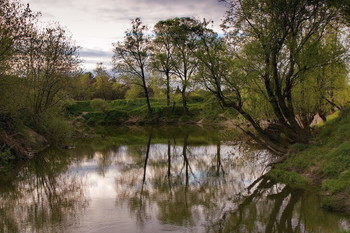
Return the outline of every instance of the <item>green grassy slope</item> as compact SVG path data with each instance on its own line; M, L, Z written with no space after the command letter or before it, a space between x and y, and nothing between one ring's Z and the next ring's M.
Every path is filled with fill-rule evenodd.
M89 124L115 124L136 123L140 124L149 123L183 123L203 121L213 123L232 118L237 114L232 110L222 110L216 100L200 98L189 98L188 106L190 113L185 113L181 104L179 103L167 107L165 99L153 99L151 99L152 115L148 115L144 99L126 100L120 100L106 101L108 106L106 111L102 111L91 107L90 101L78 101L68 107L68 111L71 115L76 117L80 116L81 120Z
M306 185L310 182L321 188L321 190L325 196L323 206L328 209L350 213L350 107L347 107L339 113L337 117L328 121L326 124L315 128L315 131L319 131L313 142L308 145L294 145L291 149L291 153L288 159L283 163L278 165L271 171L270 175L274 177L295 185Z

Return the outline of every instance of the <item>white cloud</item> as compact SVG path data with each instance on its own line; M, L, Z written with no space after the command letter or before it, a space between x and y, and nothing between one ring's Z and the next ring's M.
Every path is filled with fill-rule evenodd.
M72 33L77 45L82 47L81 57L85 60L91 61L91 57L87 52L95 51L94 61L100 58L102 62L106 62L106 52L112 53L112 43L122 39L124 35L125 30L130 27L130 20L136 17L140 17L147 25L152 26L160 20L174 17L193 16L202 19L204 18L214 20L214 30L219 31L220 18L225 14L225 7L216 0L127 0L105 0L103 1L95 0L22 0L24 4L29 3L33 11L42 11L42 19L45 21L57 21ZM90 70L92 65L85 62L85 67Z

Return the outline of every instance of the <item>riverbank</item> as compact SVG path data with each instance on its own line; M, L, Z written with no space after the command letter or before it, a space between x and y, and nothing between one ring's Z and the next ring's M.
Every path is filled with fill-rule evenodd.
M298 144L292 146L287 160L280 164L275 165L268 175L273 178L293 186L308 187L312 186L320 190L323 195L322 207L332 211L343 212L350 215L350 123L350 106L335 115L325 124L314 128L317 134L310 144L306 145Z
M26 126L22 125L19 129L10 131L0 130L0 167L9 163L14 160L23 160L31 158L33 154L38 152L44 149L49 146L48 140L42 135L30 128Z
M76 101L68 108L68 112L72 117L76 121L88 124L89 125L129 125L160 124L222 124L236 117L237 113L233 110L223 110L216 102L197 97L198 98L190 98L188 105L189 112L185 112L181 104L177 103L167 106L165 99L151 99L152 110L152 114L148 114L147 109L144 103L144 99L126 100L118 100L108 101L100 100L97 104L93 101Z
M282 163L275 165L268 175L278 181L297 187L313 187L320 190L324 195L322 207L332 211L344 212L350 214L350 131L350 108L348 107L334 116L326 124L315 126L313 130L316 136L309 145L297 144L291 147L288 159ZM130 101L125 100L105 101L100 109L92 104L91 101L79 101L74 103L67 109L71 119L75 123L73 128L80 130L85 127L79 123L90 125L160 125L183 124L224 125L236 116L234 112L223 112L220 106L211 104L207 100L193 99L189 103L190 113L185 114L181 105L166 106L164 100L152 99L153 115L147 115L147 111L142 98ZM12 150L16 150L21 154L30 157L32 153L48 145L48 135L42 136L26 126L23 132L11 135L4 132L0 135L5 144L10 145ZM12 156L9 150L1 150L3 160L11 160ZM58 135L57 130L50 130L54 136ZM65 128L59 123L54 129ZM102 141L107 140L104 136Z

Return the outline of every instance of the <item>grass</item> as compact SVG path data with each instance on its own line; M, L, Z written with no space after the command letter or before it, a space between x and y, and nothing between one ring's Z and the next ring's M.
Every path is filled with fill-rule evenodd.
M291 149L292 152L287 160L282 164L276 166L271 172L271 177L292 177L292 182L300 182L300 177L296 178L297 177L294 173L307 177L309 181L320 185L321 189L327 196L324 200L323 206L329 210L344 211L350 214L350 202L349 198L350 184L350 106L335 114L323 125L314 128L318 133L313 142L308 145L294 145Z
M188 103L189 113L185 112L180 102L167 106L166 103L166 99L161 99L151 98L152 114L148 115L147 107L144 99L124 100L125 99L120 100L106 101L107 107L105 111L102 111L97 108L92 107L91 101L77 101L72 105L68 107L68 111L73 117L82 116L80 119L87 123L92 125L107 124L124 124L125 122L132 123L146 124L149 123L184 123L201 121L205 123L213 123L232 118L237 114L232 110L227 110L224 112L217 103L215 99L205 98L199 98L196 96L189 99Z

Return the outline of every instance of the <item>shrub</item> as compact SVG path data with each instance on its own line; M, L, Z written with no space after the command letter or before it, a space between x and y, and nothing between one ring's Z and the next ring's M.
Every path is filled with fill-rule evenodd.
M108 104L105 100L101 99L95 99L91 100L90 104L93 109L99 111L101 111L105 113L106 112L108 108Z
M61 116L55 112L47 112L41 116L36 124L37 125L36 129L48 140L50 144L58 146L68 145L67 144L71 138L73 133L73 129L71 125L65 120L63 116Z
M3 146L0 146L0 165L5 165L9 163L9 161L15 158L13 154L11 153L11 149L5 145L1 145Z

